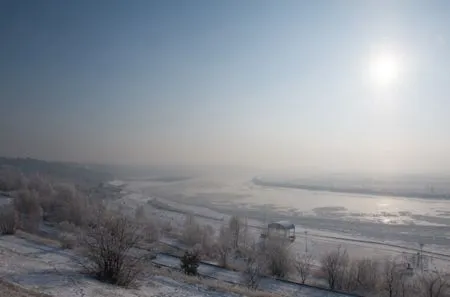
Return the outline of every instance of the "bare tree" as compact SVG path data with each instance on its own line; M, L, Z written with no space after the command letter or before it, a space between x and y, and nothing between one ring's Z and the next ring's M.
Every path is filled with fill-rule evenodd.
M85 258L80 264L85 268L87 272L95 276L100 280L121 286L128 286L134 283L143 271L144 267L144 263L149 254L141 254L134 248L139 247L143 240L142 232L140 232L139 227L127 218L118 214L106 213L102 213L97 219L95 224L88 227L81 239L81 244Z
M15 210L13 206L11 205L4 205L0 207L0 234L5 235L10 235L15 234L17 226L17 215Z
M54 188L51 182L40 174L35 174L29 177L28 176L27 188L32 191L35 191L39 194L41 205L45 212L45 202L47 202L47 199L51 199L54 197L55 191L54 193Z
M342 286L338 288L345 290L349 292L356 292L365 293L375 291L378 283L379 269L377 262L367 258L368 259L359 259L350 261L350 262L343 276L344 280Z
M405 285L404 287L405 278L404 274L400 266L394 261L390 259L386 259L384 263L384 267L383 272L381 279L381 289L385 292L386 296L391 297L396 297L403 296Z
M258 288L262 275L264 271L265 264L265 255L262 251L258 249L256 244L252 244L247 250L248 254L246 260L246 264L245 268L243 272L243 282L248 288L256 290Z
M21 189L25 189L27 184L27 180L24 175L20 171L13 167L5 166L0 166L0 191L16 191Z
M77 245L77 238L75 234L68 233L66 232L62 232L59 236L59 241L62 249L72 249L76 247Z
M439 297L448 296L450 283L449 276L448 274L444 274L436 271L437 272L426 272L419 276L419 290L422 297Z
M232 216L229 221L229 229L231 233L232 237L232 245L234 249L237 249L239 245L241 234L243 228L243 224L241 220L238 216Z
M68 184L60 184L55 186L55 193L50 208L49 219L58 222L67 221L76 225L77 226L82 226L85 221L85 215L88 211L90 206L87 199L81 192L76 189L74 185Z
M231 237L232 239L231 233L228 228L222 226L219 233L215 244L215 248L214 249L217 256L218 262L219 260L219 265L225 268L227 267L229 257L233 250L232 246Z
M197 244L201 244L203 235L202 234L202 230L201 226L200 226L192 215L188 215L186 218L184 225L184 229L182 235L182 239L183 243L191 247L195 246Z
M136 221L140 222L145 221L146 217L145 210L143 205L139 205L135 210L135 217Z
M28 232L35 232L39 229L39 225L41 221L42 217L42 208L40 207L38 194L36 191L22 190L18 192L18 196L14 198L14 207L17 212L19 219L19 227L24 230Z
M263 249L266 259L267 268L270 274L274 276L284 278L291 270L293 262L293 258L287 244L283 241L277 240L277 238L266 239Z
M214 228L210 225L205 225L201 227L201 243L200 241L202 255L208 258L210 258L214 256L214 248L213 250L214 236L215 231Z
M303 284L304 284L309 277L311 273L311 269L313 261L313 258L311 254L305 254L301 255L297 255L297 257L295 263L295 267L300 277Z
M357 268L356 281L360 289L370 291L374 291L378 283L379 271L380 267L378 262L371 259L365 258L366 259L357 260L356 263Z
M346 269L348 265L349 259L347 251L339 246L337 249L326 254L321 258L321 269L325 274L329 287L333 290L342 286L343 277L345 273Z
M243 222L243 226L241 234L241 241L244 248L245 249L249 243L249 228L248 221L247 217L245 217Z
M348 292L353 292L357 291L358 287L358 281L357 283L358 275L358 261L356 260L352 260L354 261L349 261L349 262L341 277L342 277L342 279L340 283L336 286L336 289L342 290Z

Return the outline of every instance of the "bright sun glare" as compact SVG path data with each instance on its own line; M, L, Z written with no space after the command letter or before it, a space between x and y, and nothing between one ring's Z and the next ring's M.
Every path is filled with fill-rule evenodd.
M400 62L398 56L393 52L381 52L371 58L369 67L371 78L376 85L380 86L385 87L390 85L394 83L398 80L399 76L400 68Z

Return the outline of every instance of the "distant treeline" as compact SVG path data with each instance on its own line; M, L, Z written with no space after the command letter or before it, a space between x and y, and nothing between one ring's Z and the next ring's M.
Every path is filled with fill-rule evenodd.
M107 172L94 170L84 165L74 163L56 162L51 162L28 158L12 158L0 157L0 168L11 168L19 171L26 175L38 174L53 178L62 181L68 181L80 184L99 184L114 179L113 175Z
M288 181L273 181L263 180L257 177L253 177L252 181L255 185L271 187L275 187L290 188L306 190L313 191L322 191L340 193L358 194L367 195L386 196L405 197L414 198L437 199L450 199L450 193L434 193L418 192L400 191L396 192L385 189L381 190L378 190L366 188L353 188L345 187L329 186L311 185L296 183Z

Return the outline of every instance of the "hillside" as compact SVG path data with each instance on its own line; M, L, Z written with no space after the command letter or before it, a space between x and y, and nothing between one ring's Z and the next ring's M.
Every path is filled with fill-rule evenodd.
M12 168L17 170L26 175L40 174L59 181L70 181L70 182L82 185L89 184L97 184L114 179L113 175L106 171L92 169L85 165L73 163L57 162L51 162L29 158L12 158L0 157L0 168Z

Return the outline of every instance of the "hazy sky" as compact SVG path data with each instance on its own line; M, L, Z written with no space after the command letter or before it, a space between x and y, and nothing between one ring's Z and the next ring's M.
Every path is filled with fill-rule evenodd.
M38 1L2 0L0 4L0 155L37 157L46 159L91 162L160 164L209 164L248 165L266 168L287 168L309 166L338 169L410 170L445 170L450 164L450 1L152 1Z

